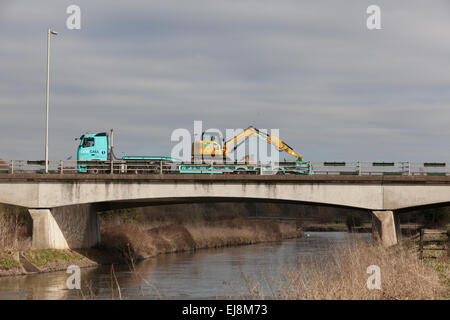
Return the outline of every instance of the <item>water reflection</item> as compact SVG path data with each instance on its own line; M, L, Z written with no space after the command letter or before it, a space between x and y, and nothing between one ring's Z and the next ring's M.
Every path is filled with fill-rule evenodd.
M313 257L329 258L330 248L342 245L354 238L370 239L368 234L351 234L340 232L310 232L310 237L277 242L229 248L199 250L195 252L162 255L136 264L134 273L127 265L115 266L115 273L123 295L126 299L213 299L223 297L241 296L247 294L246 277L255 278L277 278L280 273L280 265L291 265L299 259L309 259ZM64 272L58 272L35 275L5 278L0 278L0 299L74 299L89 298L93 295L97 299L112 299L112 293L111 286L115 286L110 266L102 266L97 268L81 269L83 291L66 289L66 281L69 275ZM270 295L270 288L265 288ZM117 298L117 290L114 297Z

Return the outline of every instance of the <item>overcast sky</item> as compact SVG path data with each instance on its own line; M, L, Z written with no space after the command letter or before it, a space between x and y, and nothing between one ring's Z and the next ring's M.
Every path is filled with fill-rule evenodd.
M280 136L308 160L388 160L447 161L450 155L450 4L448 0L419 1L343 0L317 1L259 0L62 1L0 1L0 159L44 159L46 54L46 30L50 26L60 33L52 39L50 122L50 159L63 159L75 154L77 143L73 140L85 131L99 132L115 128L117 153L171 155L170 135L175 128L193 129L193 120L203 120L205 128L243 128L250 126L280 129ZM366 27L366 7L374 3L381 7L382 30L369 31ZM81 6L81 30L68 30L66 9L71 3Z

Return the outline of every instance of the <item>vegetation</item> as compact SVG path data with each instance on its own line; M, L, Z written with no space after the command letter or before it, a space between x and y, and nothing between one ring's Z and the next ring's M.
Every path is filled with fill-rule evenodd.
M30 246L31 228L32 225L31 218L27 210L24 208L13 206L0 204L0 249L25 249Z
M11 251L5 251L7 252L0 253L0 270L7 270L15 268L17 268L21 265L13 258Z
M449 232L447 235L443 234L426 234L424 241L423 259L422 262L436 273L446 290L445 297L446 299L450 299L450 251ZM407 239L404 243L410 250L418 251L420 238L418 236Z
M448 297L448 290L434 269L420 261L417 256L417 251L401 246L389 248L385 248L355 241L347 246L330 253L325 258L299 260L296 265L283 267L279 279L249 281L247 286L249 291L250 297L258 299L264 298L263 285L267 281L277 299L337 299L341 300L366 299L402 299L406 300L415 299L443 299ZM366 268L372 265L379 266L381 275L381 289L368 290L367 285L369 275ZM448 267L438 266L440 270L448 270ZM329 259L332 255L336 259Z
M34 264L38 266L46 265L46 264L60 260L66 261L82 259L82 256L67 250L45 249L35 250L25 252L26 258Z

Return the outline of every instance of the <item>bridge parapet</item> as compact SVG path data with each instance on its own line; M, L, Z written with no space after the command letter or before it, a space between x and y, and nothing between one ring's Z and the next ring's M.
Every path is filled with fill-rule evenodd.
M312 168L312 170L299 170L299 162L281 162L270 165L265 164L240 162L226 163L219 161L209 161L205 163L188 163L165 160L153 160L139 159L137 160L89 161L63 160L49 160L49 174L63 174L92 173L99 174L103 173L124 174L187 174L192 173L213 174L228 174L270 175L275 173L290 174L338 175L365 176L379 175L386 176L450 176L450 162L373 161L303 161L304 168ZM0 174L45 173L45 160L13 160L5 161L0 162ZM249 170L232 170L241 166Z

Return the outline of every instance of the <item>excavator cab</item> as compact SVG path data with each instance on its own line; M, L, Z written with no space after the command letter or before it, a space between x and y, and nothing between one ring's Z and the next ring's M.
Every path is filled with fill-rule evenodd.
M201 137L201 141L193 141L192 156L193 160L223 160L223 156L222 137L221 133L217 131L212 130L203 132Z

